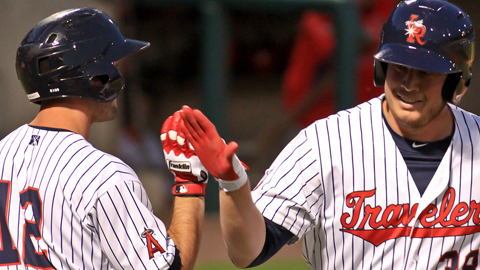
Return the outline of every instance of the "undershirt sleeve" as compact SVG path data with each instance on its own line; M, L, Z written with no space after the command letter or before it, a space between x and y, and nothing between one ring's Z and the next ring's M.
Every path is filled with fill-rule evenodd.
M172 264L169 268L169 270L181 270L182 267L181 258L179 254L180 252L175 246L175 255L174 260Z
M278 252L278 251L295 235L285 228L264 217L266 228L266 236L265 243L261 252L259 255L247 268L255 267L265 262Z

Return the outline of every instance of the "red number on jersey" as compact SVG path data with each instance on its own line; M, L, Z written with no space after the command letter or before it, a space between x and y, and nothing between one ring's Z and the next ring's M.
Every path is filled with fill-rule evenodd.
M455 251L449 251L443 254L440 258L439 262L444 262L448 263L448 266L444 268L446 269L444 270L458 270L459 260L459 256L458 252L454 250ZM479 250L474 250L470 252L469 252L465 258L465 264L462 268L462 270L476 270L478 265L478 260Z
M33 217L30 219L25 218L25 223L23 229L23 233L24 239L23 243L24 251L22 255L24 264L37 269L55 269L48 260L47 254L45 250L38 252L36 250L32 238L33 237L37 240L41 238L42 209L42 203L38 189L29 187L20 193L20 201L23 211L30 207ZM20 265L20 258L18 252L13 243L12 237L7 226L7 220L9 208L10 194L10 181L0 180L0 223L1 237L0 242L1 246L0 251L0 265Z
M8 204L10 197L10 182L8 181L0 180L0 266L19 265L20 263L20 258L18 252L13 243L13 240L8 229L7 225L8 209L9 209Z

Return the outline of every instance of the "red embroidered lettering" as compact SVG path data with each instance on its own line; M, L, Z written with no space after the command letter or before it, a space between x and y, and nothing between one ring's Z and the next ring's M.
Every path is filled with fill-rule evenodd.
M454 189L450 188L446 191L446 192L442 201L439 217L438 218L442 226L447 226L451 225L451 223L449 219L448 221L448 216L451 211L452 207L453 209L453 204L455 200L455 193ZM448 205L447 203L448 200Z
M363 219L361 225L360 223L359 229L364 229L364 226L367 221L369 221L369 226L374 229L375 229L381 226L380 224L376 222L376 220L378 216L382 209L378 206L373 208L369 205L366 205L365 210L365 215Z
M467 221L470 220L472 213L472 211L469 211L469 207L468 206L465 202L460 202L453 210L453 211L451 215L451 219L454 226L460 226L465 224L469 222ZM466 214L468 215L463 219L458 220L461 216L465 215Z
M419 217L421 224L425 227L430 227L434 225L438 222L434 219L432 222L428 222L427 219L433 217L437 214L438 210L436 206L431 204L430 203L420 215Z
M480 203L476 203L476 202L472 200L470 204L470 206L472 214L472 220L474 224L480 224ZM475 214L472 213L475 212Z
M417 211L418 205L418 204L413 205L413 206L410 212L410 216L408 213L409 213L408 208L409 210L409 204L404 204L404 212L402 216L403 218L402 224L406 226L407 226L414 217Z
M358 220L360 215L361 207L363 205L364 199L373 196L375 193L375 189L369 191L365 191L353 192L347 195L346 199L346 203L347 207L351 208L355 207L353 213L353 215L350 221L350 223L346 221L350 216L350 214L346 213L343 214L341 218L341 223L343 227L348 228L353 228L356 224ZM355 203L355 198L359 198L356 204Z
M456 194L454 188L448 188L445 193L440 208L433 204L428 205L422 212L419 217L420 222L424 228L415 228L412 233L412 228L407 225L414 219L419 204L415 204L410 208L410 204L394 205L388 205L385 210L380 206L373 207L365 203L365 199L375 195L375 190L353 192L348 195L345 203L348 208L353 208L353 214L345 213L341 216L341 223L344 228L340 230L346 232L361 238L375 245L378 245L388 240L406 236L410 236L414 238L424 238L454 236L461 236L480 232L480 203L471 200L470 205L464 202L455 203ZM475 226L464 226L472 220ZM443 228L434 228L437 224L442 224ZM360 220L360 213L364 213L364 217ZM372 229L364 229L367 224ZM402 224L405 227L397 227ZM349 222L346 221L350 218Z
M384 227L395 226L393 227L400 225L402 221L401 217L402 215L402 210L407 212L408 214L409 208L405 209L405 204L403 207L400 205L390 205L386 208L385 212L384 217L382 221Z

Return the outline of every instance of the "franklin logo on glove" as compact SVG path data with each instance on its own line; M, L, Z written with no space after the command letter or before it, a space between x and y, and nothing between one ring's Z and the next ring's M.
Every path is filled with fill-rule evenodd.
M177 162L169 161L169 169L181 172L191 172L191 167L189 162Z

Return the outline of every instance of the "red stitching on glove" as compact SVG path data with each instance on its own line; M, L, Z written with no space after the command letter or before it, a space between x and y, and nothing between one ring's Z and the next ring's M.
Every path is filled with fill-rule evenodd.
M185 138L184 134L179 130L179 126L182 121L179 112L176 112L165 121L162 127L160 137L164 150L165 158L168 168L175 176L175 180L176 184L173 184L172 193L177 196L200 196L205 195L205 186L208 180L208 174L196 154L193 148Z

